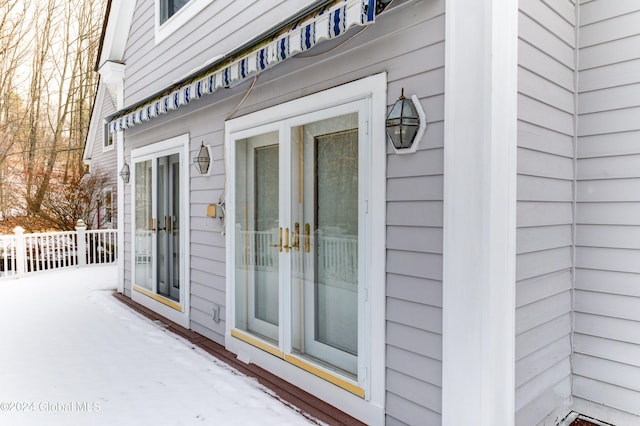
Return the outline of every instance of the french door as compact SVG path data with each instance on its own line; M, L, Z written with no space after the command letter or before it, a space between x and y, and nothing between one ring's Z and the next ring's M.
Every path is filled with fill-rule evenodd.
M134 299L140 299L148 304L159 303L164 306L182 312L184 308L184 292L182 288L184 271L183 238L180 232L183 228L184 183L183 168L184 154L182 146L171 147L161 142L154 153L153 146L132 152L133 170L133 253L133 288Z
M366 143L365 101L358 101L236 134L233 141L234 171L234 239L235 328L256 337L281 350L285 356L292 355L357 382L363 367L361 352L364 337L363 310L364 278L363 245L366 208L365 198L364 159L367 154Z

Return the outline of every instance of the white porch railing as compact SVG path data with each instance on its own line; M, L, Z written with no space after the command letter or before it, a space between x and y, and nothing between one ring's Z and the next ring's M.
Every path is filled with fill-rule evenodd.
M336 282L358 283L358 241L356 236L326 236L317 231L316 235L300 236L300 246L291 250L292 262L292 273L298 277L315 269L321 269L324 275L323 279ZM265 231L245 231L238 228L236 232L236 266L241 269L251 269L278 272L278 239L277 230ZM304 247L304 238L310 238L306 244L309 248L307 252Z
M0 277L16 277L28 273L74 266L82 266L98 264L108 264L116 262L117 246L117 230L88 230L81 222L74 231L25 234L21 227L14 228L14 235L0 235Z

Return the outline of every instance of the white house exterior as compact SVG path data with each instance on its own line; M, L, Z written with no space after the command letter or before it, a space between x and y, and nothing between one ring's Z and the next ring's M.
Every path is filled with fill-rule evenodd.
M245 362L255 363L368 424L419 424L554 425L576 412L618 425L640 424L640 214L640 145L637 141L640 105L640 4L634 1L511 0L335 0L331 1L111 0L99 65L103 103L93 111L93 133L105 119L115 142L116 170L129 166L130 183L117 182L122 294L226 347ZM385 117L402 91L426 112L426 132L414 143L415 153L396 153L385 134ZM192 163L203 145L209 149L210 168L202 175Z

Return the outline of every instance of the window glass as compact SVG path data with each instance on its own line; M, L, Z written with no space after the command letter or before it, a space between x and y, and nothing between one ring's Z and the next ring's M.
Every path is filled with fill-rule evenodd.
M358 331L358 236L358 172L359 168L358 143L358 113L353 113L292 128L292 157L298 160L292 163L293 188L291 204L294 239L292 281L292 312L298 313L292 320L292 345L295 353L321 361L353 377L357 377Z
M134 284L142 287L148 290L152 289L153 270L152 253L152 234L155 230L155 226L152 221L152 161L146 160L135 164L134 200L135 210L135 279Z
M162 24L170 18L191 0L160 0L160 23Z
M279 258L281 243L281 229L279 225L279 144L277 131L238 141L236 161L237 178L236 183L236 201L238 206L235 219L237 253L236 268L236 328L250 332L273 342L278 342L279 330Z
M235 140L235 328L247 332L280 348L284 336L291 345L283 350L357 381L359 368L358 350L363 326L360 317L363 308L359 300L361 269L361 213L359 203L363 189L360 185L360 113L352 110L346 113L325 111L309 115L305 125L283 124L282 130L290 135L276 131Z
M105 148L113 146L114 139L114 135L109 130L109 128L108 123L105 123L103 129L103 137L104 135L103 147Z
M113 213L113 192L111 188L106 188L103 192L103 206L102 217L100 221L100 226L103 226L111 224L113 219L112 215Z

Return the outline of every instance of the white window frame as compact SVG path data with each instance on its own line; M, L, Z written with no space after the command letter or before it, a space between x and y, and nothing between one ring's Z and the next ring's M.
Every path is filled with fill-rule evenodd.
M131 275L132 299L148 308L186 328L190 328L190 269L189 265L190 253L189 221L190 213L189 200L190 194L189 134L184 134L169 139L151 144L131 151L131 173L130 182L132 182L130 210L131 214L130 234L132 238L131 245L131 259L132 271ZM135 198L135 164L139 162L165 155L175 153L178 149L180 154L180 176L181 180L180 197L181 214L180 251L181 262L180 281L180 310L175 310L162 300L174 302L158 294L148 295L136 290L135 285L135 255L136 251L135 242Z
M155 15L154 19L155 23L155 44L157 45L192 19L207 6L215 0L191 0L163 23L160 23L160 4L162 0L155 0Z
M102 146L102 151L105 152L113 150L115 146L115 134L109 132L109 126L107 121L104 121L102 127L103 131Z
M308 362L310 369L295 363L295 357L284 347L271 346L257 338L245 338L239 335L240 330L235 329L235 306L234 227L235 209L233 196L227 198L226 267L226 323L225 346L242 360L255 363L287 380L368 424L384 424L385 378L385 319L386 251L385 247L386 221L386 160L387 148L385 128L385 120L387 105L387 91L386 72L375 75L237 118L225 123L225 155L228 171L228 188L235 188L235 141L283 122L295 124L297 118L347 104L351 102L365 100L367 104L364 130L368 139L368 158L364 158L365 194L364 207L366 219L363 225L368 244L364 265L365 281L360 307L364 322L363 338L368 342L359 356L364 357L364 398L330 380L339 374L328 372L318 365ZM280 306L289 306L286 295L282 295L284 303Z

